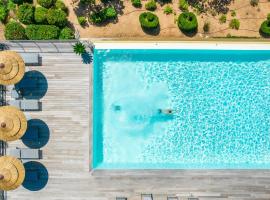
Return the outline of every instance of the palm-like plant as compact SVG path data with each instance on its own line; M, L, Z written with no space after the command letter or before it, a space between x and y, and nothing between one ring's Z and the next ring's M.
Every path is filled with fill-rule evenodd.
M86 48L85 45L80 42L78 42L74 45L73 46L74 53L79 54L77 55L81 55L85 53L86 52Z

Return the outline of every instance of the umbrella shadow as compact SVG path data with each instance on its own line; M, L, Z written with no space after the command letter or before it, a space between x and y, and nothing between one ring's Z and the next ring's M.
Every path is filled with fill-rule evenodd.
M28 99L41 99L47 93L48 87L48 83L46 78L41 72L33 70L34 71L30 71L26 72L23 78L20 82L15 85L15 88L18 93L22 95L23 98Z
M28 125L27 130L23 137L21 139L22 141L27 147L35 149L39 149L43 147L48 143L50 136L50 131L46 123L43 121L39 119L32 119L28 121Z
M25 178L23 184L22 184L25 189L32 191L38 191L42 189L47 185L49 177L49 174L45 166L42 164L38 162L34 161L32 161L24 163L25 171Z

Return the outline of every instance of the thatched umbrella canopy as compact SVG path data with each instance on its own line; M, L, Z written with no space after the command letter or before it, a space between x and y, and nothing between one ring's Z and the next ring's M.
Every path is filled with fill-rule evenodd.
M27 127L27 120L23 112L16 108L17 107L9 106L4 106L0 107L0 140L7 141L12 141L16 140L20 138L25 134Z
M11 85L17 83L23 78L25 71L25 65L23 60L19 54L14 51L1 51L0 54L0 84L3 85Z
M25 176L25 169L21 161L20 162L17 158L9 156L4 156L0 157L0 190L8 191L9 190L13 190L17 188L23 183Z

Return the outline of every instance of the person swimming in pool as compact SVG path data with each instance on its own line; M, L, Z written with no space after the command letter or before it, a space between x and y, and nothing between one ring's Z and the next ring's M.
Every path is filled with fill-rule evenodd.
M116 111L120 111L121 110L121 106L119 105L114 105L114 110Z
M158 109L158 111L160 114L164 114L169 115L173 113L172 109Z

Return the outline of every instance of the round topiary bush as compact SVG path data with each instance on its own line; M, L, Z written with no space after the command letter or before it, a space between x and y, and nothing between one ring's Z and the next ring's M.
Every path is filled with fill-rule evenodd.
M59 28L53 25L30 25L26 27L26 34L29 39L34 40L43 40L58 39L59 35Z
M158 27L159 25L159 21L158 17L154 14L150 12L145 12L143 13L139 16L139 20L142 27L142 28L147 29L154 29Z
M266 20L261 24L260 31L264 36L270 37L270 20Z
M19 6L17 15L20 22L22 22L24 24L32 24L34 20L34 13L35 9L34 9L33 5L26 3L23 4Z
M6 39L9 40L23 40L27 38L26 36L24 27L19 23L14 21L10 21L12 22L7 23L5 27L5 32L4 34Z
M53 6L55 2L55 0L38 0L38 2L42 7L49 8Z
M35 10L34 18L36 22L36 23L45 24L47 23L47 17L48 9L43 7L37 7Z
M70 39L74 39L75 38L74 31L71 29L67 27L66 27L62 29L60 33L59 39L66 40Z
M68 21L67 19L67 15L63 10L55 9L52 8L48 10L47 16L47 20L50 25L55 25L61 27L62 27L66 26Z
M141 0L131 0L133 6L137 8L140 8L142 5Z
M193 32L197 31L198 25L197 19L194 13L190 12L184 12L180 14L177 21L178 25L178 27L179 27L181 31L186 32Z

